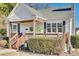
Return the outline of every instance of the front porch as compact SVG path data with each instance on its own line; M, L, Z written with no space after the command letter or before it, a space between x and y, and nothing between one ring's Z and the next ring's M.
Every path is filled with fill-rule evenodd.
M9 22L10 26L9 24L10 28L8 29L10 30L8 34L9 34L9 37L12 37L12 34L18 33L18 34L22 33L20 34L26 34L30 35L28 34L35 36L37 32L38 33L44 33L43 25L43 21L33 20L35 19L31 20L21 21L17 21Z
M47 25L46 22L43 20L39 21L41 20L35 20L37 19L33 20L35 19L32 20L20 21L10 21L9 24L9 28L7 30L8 32L7 33L9 37L10 37L14 36L12 35L16 33L21 34L19 33L23 34L36 36L34 35L63 35L65 31L65 23L64 25L65 22L64 21L60 23L57 23L61 25L60 26L58 29L57 26L56 27L54 22L54 26L51 30L53 31L51 32L49 28L46 27L51 24L48 23ZM57 31L56 32L56 30L57 30ZM48 33L48 31L49 31L49 32Z

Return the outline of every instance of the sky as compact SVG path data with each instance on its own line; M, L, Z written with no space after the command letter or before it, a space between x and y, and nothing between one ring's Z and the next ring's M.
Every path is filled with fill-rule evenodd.
M79 27L79 3L75 3L77 4L74 4L75 10L75 21L76 27ZM63 7L73 5L70 3L52 3L54 4L49 4L49 6L58 7Z

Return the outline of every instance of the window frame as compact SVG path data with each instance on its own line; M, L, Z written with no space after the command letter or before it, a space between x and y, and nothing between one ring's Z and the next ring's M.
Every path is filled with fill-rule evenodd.
M61 33L63 32L63 24L64 23L57 23L57 26L58 32ZM60 28L62 29L61 32L59 30L59 28ZM59 27L60 26L58 24L61 24L61 26Z
M18 29L18 25L13 23L12 26L12 32L15 33L16 33ZM15 30L14 27L14 26L16 26Z
M47 24L48 24L50 23L46 23L46 33L52 33L50 32L52 31L48 32L47 28ZM50 25L51 26L51 22ZM49 28L51 29L51 27Z
M51 29L52 33L56 33L57 31L56 26L57 28L57 24L56 23L52 23L50 24L55 24L55 27L50 26L52 27L51 28L52 30ZM56 29L56 31L53 31L53 29Z
M57 33L63 33L63 24L62 22L50 22L46 22L46 33ZM60 32L59 31L58 27L58 23L61 23L62 25L62 31ZM56 31L54 32L52 29L53 28L52 25L53 23L57 24L56 25L56 29L55 27ZM47 27L48 29L47 24L51 24L51 27L49 28L51 28L50 32L47 31Z

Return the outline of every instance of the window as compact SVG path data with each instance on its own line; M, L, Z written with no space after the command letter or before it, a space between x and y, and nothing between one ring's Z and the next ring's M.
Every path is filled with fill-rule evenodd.
M62 32L62 23L58 23L58 32Z
M56 23L52 23L52 32L56 32Z
M15 25L13 25L13 30L16 31L17 26Z
M46 31L49 32L53 32L51 33L56 32L63 32L63 23L46 23Z
M51 23L47 23L47 32L51 32Z
M33 31L33 27L29 27L30 31Z
M28 30L28 28L24 29L27 30Z

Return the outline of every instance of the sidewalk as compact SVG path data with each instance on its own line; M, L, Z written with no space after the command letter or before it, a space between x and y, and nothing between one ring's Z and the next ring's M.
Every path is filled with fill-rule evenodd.
M17 50L11 49L0 48L0 56L58 56L56 55L48 55L44 54L34 53L27 51L18 51L17 53ZM64 53L59 56L79 56L79 49L75 50L74 48L71 54L65 53Z
M0 48L0 54L5 54L13 52L17 52L15 51L17 50L11 49Z

